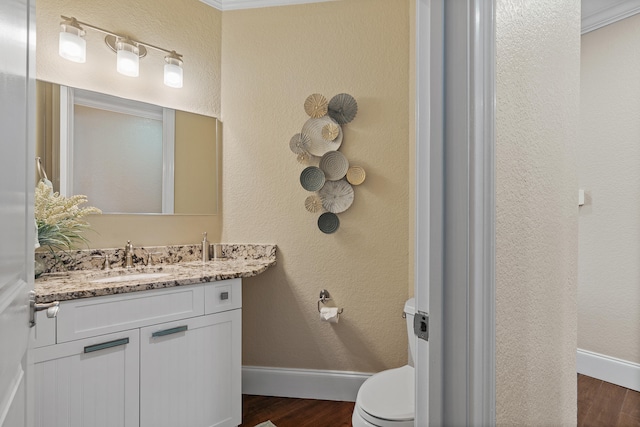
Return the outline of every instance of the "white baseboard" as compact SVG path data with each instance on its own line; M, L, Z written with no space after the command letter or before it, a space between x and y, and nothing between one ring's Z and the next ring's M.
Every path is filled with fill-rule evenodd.
M635 363L592 352L585 350L578 349L576 358L577 372L589 376L627 388L640 391L640 364Z
M358 390L362 384L371 374L355 372L299 369L260 367L252 366L242 366L242 394L316 399L340 401L348 401L355 402Z

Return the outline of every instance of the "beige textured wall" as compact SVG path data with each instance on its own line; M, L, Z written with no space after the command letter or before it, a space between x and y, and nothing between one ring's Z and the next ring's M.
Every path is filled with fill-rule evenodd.
M175 123L175 135L176 141L184 141L189 143L175 145L174 195L174 213L217 213L219 169L214 166L218 164L218 147L217 143L218 123L215 118L176 110Z
M348 1L223 12L222 89L224 216L223 241L249 241L278 243L278 266L244 283L243 304L243 363L247 365L360 371L369 372L402 365L407 360L405 323L400 314L408 294L409 220L409 113L409 78L410 8L408 0L352 0ZM302 105L309 94L317 92L329 97L345 91L357 98L359 109L356 119L344 127L344 140L341 150L350 161L366 167L367 181L355 189L355 200L350 209L339 215L341 227L335 234L325 235L316 228L317 215L305 211L304 201L308 194L299 184L300 165L288 147L290 137L299 131L307 118ZM338 325L319 322L316 306L319 291L328 288L337 304L345 309Z
M576 426L576 296L578 217L576 164L579 110L580 52L580 0L498 0L497 5L497 64L496 255L496 292L497 423L503 426Z
M36 8L37 24L36 75L38 79L110 94L210 116L220 116L221 12L197 0L180 1L164 0L138 0L134 2L122 0L103 2L80 0L38 0ZM60 15L71 16L99 27L129 35L134 38L169 49L174 49L184 55L184 87L180 89L167 88L162 82L164 55L152 50L140 63L140 78L130 78L118 74L115 69L115 55L106 46L100 33L87 30L87 63L77 65L58 56L58 42ZM89 219L95 232L87 234L93 248L123 246L129 238L136 245L158 245L200 242L202 231L208 231L212 242L220 239L221 217L209 215L167 216L102 215Z
M640 57L637 52L640 45L640 15L636 15L584 35L582 39L581 72L581 137L579 157L579 185L587 191L586 204L580 208L578 314L578 347L640 364L640 260L640 121Z

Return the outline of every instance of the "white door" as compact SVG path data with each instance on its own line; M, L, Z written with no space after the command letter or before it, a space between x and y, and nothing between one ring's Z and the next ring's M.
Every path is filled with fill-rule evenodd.
M416 426L441 425L495 425L495 360L494 269L495 207L493 175L494 137L494 0L416 0L416 124L416 217L415 284L416 310L429 314L429 341L418 339L416 363Z
M441 215L437 215L437 211L432 212L432 202L437 196L432 189L434 177L441 173L441 155L430 152L432 147L431 140L439 139L441 130L436 124L441 121L442 110L439 104L442 94L439 86L431 87L433 81L438 81L442 76L438 74L438 68L431 70L431 56L435 50L432 33L437 33L441 28L435 26L439 3L428 0L416 0L416 157L415 162L416 180L415 195L416 199L415 252L415 267L414 271L415 285L416 311L429 313L432 319L435 313L430 308L430 282L439 278L434 276L439 273L431 257L441 254L441 233L435 233L441 229L433 226L432 221L441 221ZM418 338L416 348L415 373L416 394L415 409L415 423L417 427L428 426L430 418L429 408L431 404L435 409L431 415L433 420L439 419L438 401L435 405L431 402L434 398L440 400L439 393L430 394L430 385L439 382L439 376L429 376L429 341ZM432 331L428 339L437 340L441 338ZM439 358L437 352L433 360ZM434 304L439 300L433 298Z
M0 64L0 269L0 427L20 427L28 425L27 415L31 408L27 391L28 358L27 351L29 335L28 292L33 286L34 221L33 216L34 168L34 154L35 146L32 132L34 121L34 56L35 28L31 27L36 13L29 0L1 0L0 5L0 50L2 57Z

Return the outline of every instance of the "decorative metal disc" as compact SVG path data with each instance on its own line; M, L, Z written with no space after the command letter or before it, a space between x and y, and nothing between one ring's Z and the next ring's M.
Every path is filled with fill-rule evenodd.
M328 123L322 127L322 129L321 133L323 138L328 141L334 141L340 133L340 129L338 125L333 123Z
M308 152L307 148L310 143L310 138L306 135L298 133L292 137L290 141L289 146L291 150L294 154L300 154Z
M305 206L306 210L312 213L319 212L322 208L322 201L320 197L315 194L310 196L305 199Z
M354 191L352 186L344 180L338 181L327 181L322 188L318 192L322 200L323 208L328 211L334 213L340 213L345 211L352 205L354 198Z
M308 191L317 191L322 188L325 183L325 176L323 171L317 167L313 166L309 166L303 170L300 176L300 182L303 188Z
M353 185L358 185L362 184L365 180L366 176L365 170L359 166L351 166L348 170L346 176L347 181Z
M309 153L304 152L297 155L297 159L298 163L305 165L308 165L310 161L311 155L310 157Z
M351 95L344 93L334 96L330 101L328 107L328 114L340 124L345 124L351 122L356 116L358 109L357 102Z
M322 117L326 115L328 110L328 104L327 100L323 95L319 94L312 94L305 100L304 107L305 110L308 115L313 118L318 118Z
M336 181L344 178L349 168L349 163L346 157L340 151L330 151L323 155L319 164L320 169L322 169L325 174L326 179L332 181Z
M329 116L325 116L320 118L311 118L307 120L303 126L301 133L309 136L310 140L309 146L307 147L310 154L320 157L329 151L334 151L339 149L343 139L343 134L339 125ZM322 135L322 129L329 124L333 124L339 127L339 135L332 141L326 140Z
M331 234L338 230L340 223L339 218L334 213L328 212L324 212L318 219L318 227L323 233L327 234Z

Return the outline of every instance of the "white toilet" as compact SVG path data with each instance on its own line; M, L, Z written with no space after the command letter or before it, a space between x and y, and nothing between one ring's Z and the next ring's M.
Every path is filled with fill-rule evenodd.
M358 392L352 419L352 427L414 427L414 409L415 389L414 370L413 366L406 365L399 368L386 370L373 375L364 382ZM413 331L413 321L415 313L415 299L411 298L405 303L404 312L406 316L407 331L411 356L410 361L415 359L415 335Z

